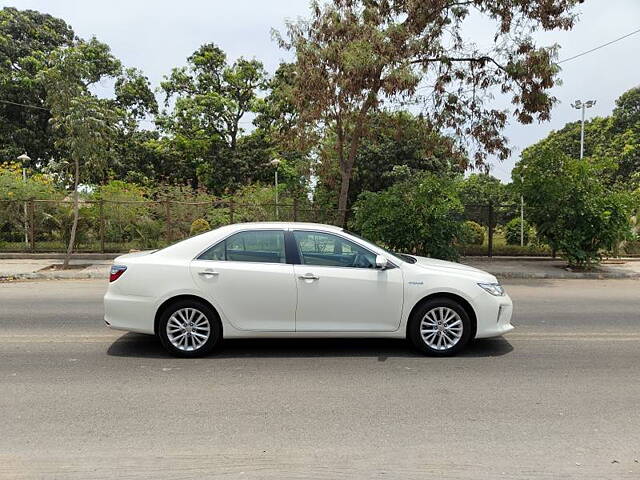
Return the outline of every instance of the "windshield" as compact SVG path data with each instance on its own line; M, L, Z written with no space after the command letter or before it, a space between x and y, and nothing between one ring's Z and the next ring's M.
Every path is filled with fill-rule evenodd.
M345 233L374 245L395 257L402 261L413 264L417 262L417 259L414 257L405 253L397 252L391 250L382 246L348 230L344 230Z

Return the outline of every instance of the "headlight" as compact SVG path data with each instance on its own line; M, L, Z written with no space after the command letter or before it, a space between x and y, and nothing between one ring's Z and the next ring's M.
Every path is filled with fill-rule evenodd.
M492 295L497 296L502 296L506 293L505 292L504 288L498 283L478 283L479 286Z

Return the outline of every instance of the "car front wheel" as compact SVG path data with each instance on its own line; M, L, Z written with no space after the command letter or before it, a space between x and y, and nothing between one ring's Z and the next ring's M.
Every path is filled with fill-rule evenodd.
M164 347L175 356L186 357L196 357L205 355L211 352L220 341L221 331L219 319L215 311L206 304L193 300L183 300L170 305L161 315L158 326L158 335Z
M471 334L471 323L468 314L460 304L450 298L434 298L424 303L414 311L408 329L408 335L414 345L424 353L437 356L448 356L459 352L469 341Z

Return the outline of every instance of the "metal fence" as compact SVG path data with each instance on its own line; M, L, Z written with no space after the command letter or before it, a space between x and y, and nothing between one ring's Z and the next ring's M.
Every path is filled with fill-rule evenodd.
M192 235L192 223L197 219L204 219L213 228L232 223L258 221L303 221L335 224L338 218L337 211L310 207L308 202L295 201L285 204L236 203L232 200L217 200L206 202L190 202L171 200L141 201L81 200L79 211L79 219L74 250L88 252L118 252L130 249L158 248ZM73 219L73 200L54 200L30 199L26 200L0 200L0 251L58 252L66 250Z
M334 209L329 210L315 207L306 199L284 204L266 203L237 203L232 200L219 200L192 202L165 199L156 201L81 200L78 226L74 250L82 252L119 252L134 249L146 249L159 248L192 235L192 223L197 219L204 219L213 228L232 223L259 221L300 221L337 224L338 211ZM61 252L66 251L73 218L73 204L71 200L31 199L27 200L0 200L0 252ZM503 226L510 220L520 215L518 204L488 205L466 205L463 214L459 215L459 221L471 220L481 225L484 231L482 243L474 244L458 243L458 249L462 255L551 255L548 247L531 241L523 247L506 244Z
M522 212L526 222L526 210L521 212L521 205L510 203L496 204L489 203L485 204L469 204L464 206L464 211L460 218L464 221L472 221L482 226L484 230L484 237L481 244L464 244L458 245L461 255L476 255L489 256L498 255L521 256L555 256L554 252L530 231L524 238L521 246L519 235L515 244L509 244L506 234L506 224L515 218L520 218Z

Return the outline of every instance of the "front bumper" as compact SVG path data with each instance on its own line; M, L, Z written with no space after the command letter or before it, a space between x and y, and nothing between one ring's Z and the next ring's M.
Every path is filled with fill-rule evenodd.
M477 329L475 338L488 338L502 335L509 332L514 329L511 320L513 305L510 297L506 294L500 297L493 297L487 294L488 298L483 298L478 308L476 308L477 322Z

